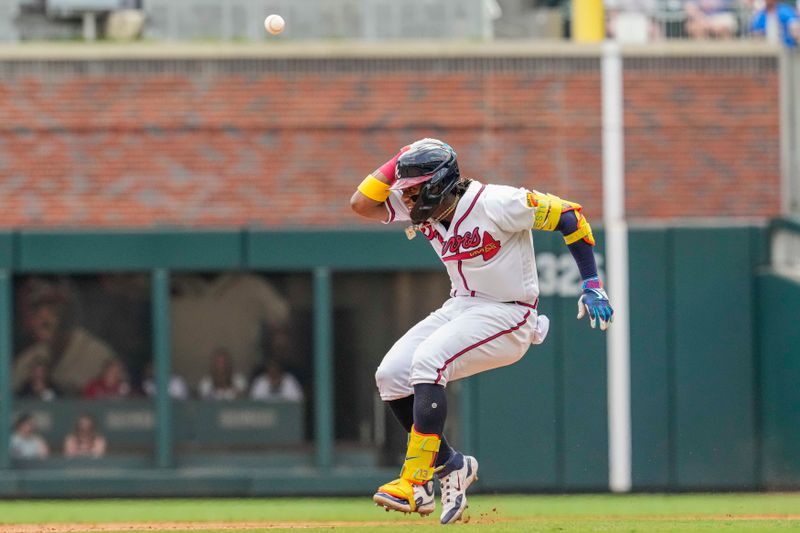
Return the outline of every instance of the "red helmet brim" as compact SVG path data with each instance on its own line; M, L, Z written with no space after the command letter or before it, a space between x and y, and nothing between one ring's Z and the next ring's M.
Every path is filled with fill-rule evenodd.
M411 178L398 179L388 190L401 190L406 189L425 182L431 179L434 174L428 174L430 175L419 176Z

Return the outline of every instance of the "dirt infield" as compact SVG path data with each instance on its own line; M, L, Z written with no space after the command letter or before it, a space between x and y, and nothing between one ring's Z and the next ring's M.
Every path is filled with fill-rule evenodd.
M349 530L370 527L388 527L400 525L397 521L337 521L315 522L280 522L268 521L246 522L229 522L182 522L76 523L26 524L0 524L0 533L56 533L145 531L192 531L225 530L238 531L280 529L307 529L316 528ZM800 521L800 514L763 514L759 515L688 515L656 516L596 516L570 517L570 521L616 521L688 521L709 522L732 521ZM515 522L521 520L498 517L477 516L464 521L474 524L485 524L501 522ZM544 522L559 521L558 517L549 516L537 518L524 518L524 522Z

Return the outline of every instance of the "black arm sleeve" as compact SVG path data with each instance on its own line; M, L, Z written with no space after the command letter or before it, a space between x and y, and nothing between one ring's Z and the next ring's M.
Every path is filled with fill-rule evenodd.
M593 253L592 246L580 238L579 240L567 246L568 247L578 267L582 279L585 280L589 278L598 276L596 262ZM562 214L556 228L559 231L564 235L569 235L578 230L578 221L574 211L567 211Z

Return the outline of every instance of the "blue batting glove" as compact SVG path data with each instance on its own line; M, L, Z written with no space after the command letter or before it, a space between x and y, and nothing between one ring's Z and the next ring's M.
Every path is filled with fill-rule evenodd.
M583 293L579 299L578 304L578 313L577 318L580 319L588 313L591 327L595 328L597 320L599 320L601 330L606 330L613 320L613 310L610 305L608 297L601 283L597 277L584 280L583 286Z

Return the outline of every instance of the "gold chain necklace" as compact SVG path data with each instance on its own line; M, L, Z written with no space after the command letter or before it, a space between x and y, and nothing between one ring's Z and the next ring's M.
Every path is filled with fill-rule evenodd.
M440 222L444 218L448 216L453 212L457 205L458 201L461 197L456 197L453 201L450 207L449 207L441 214L437 217L431 220L434 222ZM405 232L408 240L412 240L416 237L416 233L420 226L420 224L414 224L416 225L411 225L405 228Z

